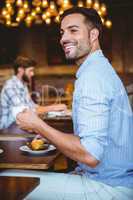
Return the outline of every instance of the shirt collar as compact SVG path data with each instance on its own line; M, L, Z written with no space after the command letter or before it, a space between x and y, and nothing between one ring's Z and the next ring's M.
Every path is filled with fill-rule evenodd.
M17 76L13 75L13 79L19 88L21 89L25 87L25 85Z
M88 55L88 57L86 59L81 65L76 74L76 78L80 78L79 77L84 69L85 68L93 61L98 59L98 57L103 56L102 50L100 49L101 50L96 50L96 51Z

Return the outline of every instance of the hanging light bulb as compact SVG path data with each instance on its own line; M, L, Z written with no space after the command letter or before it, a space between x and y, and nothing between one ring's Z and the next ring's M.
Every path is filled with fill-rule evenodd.
M17 22L20 22L21 20L20 16L19 18L18 16L16 19Z
M19 17L23 17L25 14L25 12L23 8L22 8L18 10L18 15Z
M108 28L111 28L112 26L112 22L110 20L106 20L105 22L105 26Z
M98 13L101 17L102 16L102 12L99 10L98 9Z
M14 11L11 3L8 2L7 1L5 6L9 14L13 15L14 13Z
M55 18L55 22L58 23L60 22L60 16L58 14Z
M92 0L86 0L86 7L91 8L93 4Z
M46 18L45 22L47 23L45 24L50 24L51 23L51 19L50 18Z
M71 8L69 7L73 7L72 6L69 0L64 0L62 4L61 3L61 7L65 10Z
M39 6L41 6L42 3L41 0L32 0L32 5L36 7Z
M32 10L31 15L34 19L36 15L36 11L34 10Z
M24 10L27 12L29 12L30 8L29 7L28 1L25 1L23 5Z
M102 14L102 15L106 15L107 9L105 4L101 4L100 10Z
M104 26L105 20L102 16L101 18L102 23Z
M51 17L51 12L50 14L49 10L47 10L46 13L45 13L47 18Z
M41 11L41 9L38 5L35 9L36 13L40 13Z
M47 17L45 12L44 14L43 12L42 19L45 20L46 20Z
M42 6L43 8L47 8L48 6L48 1L47 0L43 0L42 2Z
M11 18L10 14L8 12L5 16L6 20L10 20Z
M13 15L14 14L14 10L12 6L10 7L8 7L7 10L10 15Z
M6 23L7 26L11 26L11 21L9 20L7 20Z
M18 7L23 6L23 1L21 0L17 0L16 3L16 4Z
M28 22L32 21L32 18L29 14L26 18L27 23Z
M29 15L28 15L25 20L26 25L29 27L31 26L32 22L32 17Z
M5 17L6 16L8 12L7 9L4 8L2 11L2 15Z
M55 5L54 1L51 1L50 4L49 8L49 12L50 12L52 16L56 16L58 14L56 5Z
M93 8L97 10L98 11L100 7L99 1L97 0L95 0L94 5L93 3Z
M54 10L56 7L54 1L51 1L50 4L50 6L49 6L51 10Z
M83 7L84 6L83 1L79 0L78 3L78 7Z
M62 15L64 11L63 7L62 9L61 7L59 10L59 15Z
M11 7L11 3L6 2L8 3L6 3L6 8L10 8Z

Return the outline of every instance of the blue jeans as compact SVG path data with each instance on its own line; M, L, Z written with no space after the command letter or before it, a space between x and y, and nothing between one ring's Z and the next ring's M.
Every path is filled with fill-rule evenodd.
M35 177L39 177L40 179L40 185L24 199L27 200L133 200L133 190L123 187L112 187L96 181L89 179L85 176L67 174L59 173L45 172L41 171L25 170L5 170L0 173L0 176L20 176Z

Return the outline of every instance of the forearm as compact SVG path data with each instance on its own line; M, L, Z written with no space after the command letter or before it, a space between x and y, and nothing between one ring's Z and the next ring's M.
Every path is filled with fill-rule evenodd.
M49 112L54 110L54 106L53 105L45 106L41 106L37 105L36 107L36 111L38 114L45 113Z
M49 112L49 108L46 106L47 107L36 105L36 113L38 114L45 113Z
M68 157L74 160L85 164L91 167L95 167L99 162L85 150L85 148L81 145L79 137L72 134L69 134L61 132L49 126L45 123L41 121L40 122L36 128L36 132L40 133L40 134L46 138L53 144L63 153Z
M51 104L53 105L45 106L38 106L36 107L36 111L38 114L45 113L52 111L66 111L67 108L65 104Z

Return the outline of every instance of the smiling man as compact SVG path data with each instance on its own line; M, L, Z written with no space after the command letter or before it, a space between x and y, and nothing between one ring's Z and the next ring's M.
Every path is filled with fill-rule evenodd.
M86 27L82 22L86 20L83 15L76 13L72 15L74 16L68 16L64 19L62 24L60 34L61 32L61 41L60 41L65 53L66 59L75 60L76 64L79 66L82 64L89 54L97 49L100 49L98 38L99 33L98 29L94 28L93 25L93 24L88 25L88 27ZM93 41L93 46L91 45L92 43ZM74 19L73 20L73 21L70 20Z
M61 18L61 25L60 27L61 37L60 41L65 53L67 59L75 60L76 63L79 67L76 76L75 88L73 98L73 113L74 133L72 134L63 133L49 126L34 114L28 111L18 114L18 124L25 129L31 129L45 137L59 149L63 153L70 158L76 161L78 165L74 173L76 174L67 174L45 173L37 172L36 176L41 178L41 185L37 190L30 194L28 199L37 200L43 199L58 200L58 199L65 200L84 200L88 199L101 200L133 200L133 121L131 109L126 92L121 81L105 56L104 56L100 47L100 40L102 32L102 23L100 17L94 9L80 8L72 8L65 11ZM9 171L2 174L14 175L15 173ZM31 175L36 174L32 172L27 172Z

